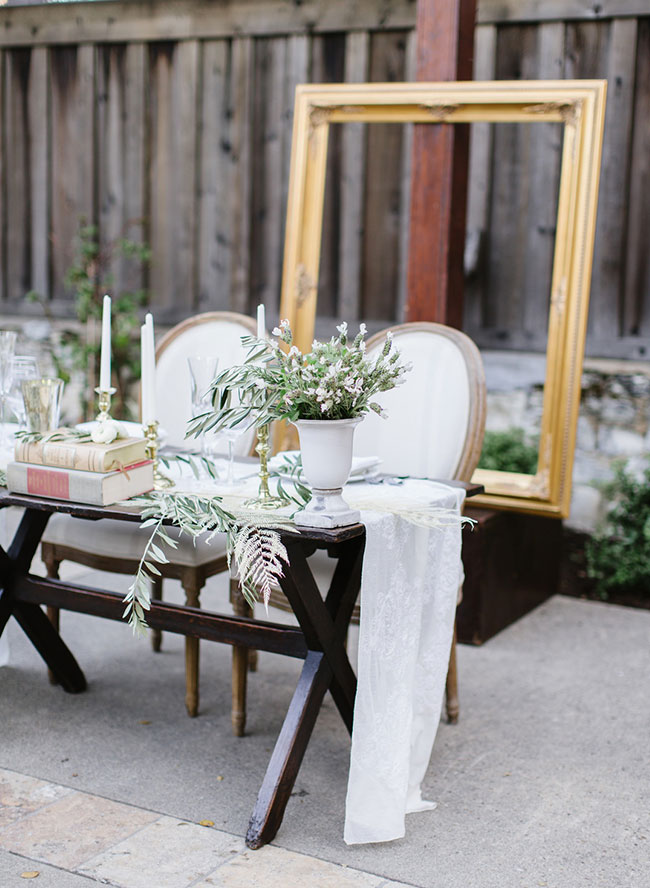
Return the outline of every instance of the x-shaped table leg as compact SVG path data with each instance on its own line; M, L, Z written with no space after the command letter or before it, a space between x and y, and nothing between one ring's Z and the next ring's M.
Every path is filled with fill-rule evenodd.
M338 545L339 558L327 596L323 601L307 562L305 552L299 541L286 542L290 562L281 581L282 588L294 611L306 639L308 651L300 677L267 769L249 825L246 840L248 847L255 849L271 841L278 830L321 705L326 691L330 690L347 728L351 733L356 681L345 647L345 638L360 585L365 536L360 536Z
M85 677L74 657L40 607L36 604L14 600L12 588L17 578L27 574L49 517L49 513L26 509L8 552L0 549L0 635L2 633L10 616L15 618L64 690L71 693L78 693L86 689Z

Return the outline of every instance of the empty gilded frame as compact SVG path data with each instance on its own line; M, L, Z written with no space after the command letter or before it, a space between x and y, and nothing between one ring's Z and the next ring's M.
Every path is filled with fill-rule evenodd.
M307 85L298 86L296 92L280 316L290 319L296 345L303 351L309 351L315 324L328 135L330 123L401 123L546 122L562 123L564 132L550 303L546 369L537 473L533 475L477 470L474 480L485 485L486 493L471 502L564 518L568 515L589 294L607 81L545 81Z

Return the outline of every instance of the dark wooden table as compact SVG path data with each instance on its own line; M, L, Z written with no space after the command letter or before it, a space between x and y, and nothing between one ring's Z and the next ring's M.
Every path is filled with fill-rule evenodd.
M290 559L280 584L299 622L299 628L230 614L226 615L154 600L147 616L149 627L227 644L244 646L303 659L303 668L281 729L253 810L246 838L248 847L255 849L272 840L278 830L325 693L330 690L346 727L351 733L356 679L345 650L345 637L359 590L366 529L360 524L336 530L315 530L281 533ZM10 616L16 619L63 689L71 694L86 690L86 678L72 653L41 608L41 604L120 621L124 608L122 595L59 580L38 577L28 572L51 513L61 512L85 519L115 518L127 521L139 521L137 510L115 506L103 508L6 493L0 496L0 507L17 506L26 510L7 552L0 548L0 636ZM337 561L328 594L322 598L306 559L317 548L326 549Z
M248 827L246 843L253 850L273 840L279 827L325 694L329 690L350 734L352 727L356 680L345 647L345 639L360 587L365 538L365 526L358 524L336 530L302 529L300 534L286 531L281 534L289 559L280 584L296 615L298 628L231 614L223 615L197 608L153 600L146 619L151 628L285 655L305 660L303 668L268 765ZM7 552L0 548L0 636L10 616L16 619L63 689L71 694L86 690L86 679L74 656L42 610L41 604L120 621L124 610L123 595L60 580L38 577L28 572L51 513L59 512L85 519L115 518L135 522L139 521L139 510L123 506L98 507L0 492L0 507L17 506L26 510ZM337 562L326 598L322 598L306 558L317 549L326 549ZM465 488L469 497L482 491L483 487L459 482L444 482Z

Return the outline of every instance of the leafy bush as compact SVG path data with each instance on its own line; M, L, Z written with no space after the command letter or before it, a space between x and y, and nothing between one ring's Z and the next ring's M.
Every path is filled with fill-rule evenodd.
M620 463L615 468L615 477L611 483L603 486L603 491L611 504L608 511L604 528L589 541L586 548L588 575L595 580L596 590L603 600L614 594L632 594L643 597L650 597L650 463L645 470L641 479L637 478Z
M504 432L486 431L481 456L478 464L480 468L502 471L530 474L535 474L537 470L538 452L536 447L526 440L524 430L520 428L511 428Z

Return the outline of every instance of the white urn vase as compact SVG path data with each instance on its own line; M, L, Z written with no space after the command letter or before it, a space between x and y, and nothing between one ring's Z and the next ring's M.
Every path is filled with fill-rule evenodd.
M363 417L349 419L331 420L300 420L293 422L299 431L302 465L305 477L312 491L312 499L306 507L295 515L295 525L308 527L334 528L357 523L360 519L360 512L350 508L343 498L342 489L349 476L352 463L354 430Z

